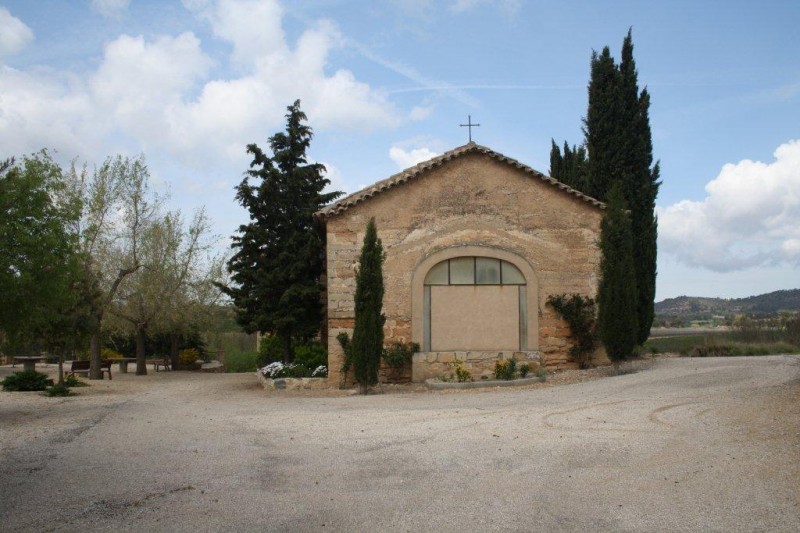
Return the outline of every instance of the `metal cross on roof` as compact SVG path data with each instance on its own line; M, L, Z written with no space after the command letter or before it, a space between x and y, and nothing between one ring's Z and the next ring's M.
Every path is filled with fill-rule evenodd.
M480 125L481 124L477 124L471 123L471 115L468 115L468 123L466 124L460 124L460 127L468 127L469 135L469 142L472 142L472 138L471 133L472 127L479 127Z

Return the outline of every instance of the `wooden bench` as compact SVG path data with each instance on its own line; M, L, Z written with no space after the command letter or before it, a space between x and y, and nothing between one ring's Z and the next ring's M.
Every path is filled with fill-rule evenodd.
M171 370L171 360L168 358L163 358L165 359L154 360L153 363L155 371L158 372L160 367L163 367L164 370Z
M85 375L87 378L90 372L90 360L82 361L76 360L71 362L70 370L66 373L66 377L72 376L74 377L79 374ZM107 372L109 380L113 379L111 372L111 361L102 360L100 364L101 374L101 379Z

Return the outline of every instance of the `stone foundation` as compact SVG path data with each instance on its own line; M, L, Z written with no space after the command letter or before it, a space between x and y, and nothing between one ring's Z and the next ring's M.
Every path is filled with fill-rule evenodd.
M514 359L520 363L527 362L531 367L532 372L536 370L542 362L538 351L469 351L467 352L419 352L414 354L412 360L412 382L423 382L428 379L440 378L454 374L453 362L457 359L463 362L463 367L469 370L474 380L480 380L483 375L492 378L496 361Z

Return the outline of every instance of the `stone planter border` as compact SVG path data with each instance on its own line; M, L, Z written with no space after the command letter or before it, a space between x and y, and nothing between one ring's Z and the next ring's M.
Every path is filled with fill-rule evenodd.
M324 377L314 378L267 378L262 375L260 371L256 371L257 376L265 390L320 390L329 388L328 378Z
M546 382L546 376L541 377L533 377L510 380L486 380L467 382L443 382L433 379L429 379L425 381L426 386L432 390L463 389L474 389L496 387L518 386L542 382Z

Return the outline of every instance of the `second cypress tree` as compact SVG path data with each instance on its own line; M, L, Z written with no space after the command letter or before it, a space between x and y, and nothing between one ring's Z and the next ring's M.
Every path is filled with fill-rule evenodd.
M630 219L621 189L621 185L618 181L612 187L608 197L607 209L601 224L601 278L598 293L598 332L610 359L614 361L627 360L633 353L633 349L637 344L638 328L636 280L633 255L633 245Z
M386 318L382 313L382 307L384 291L382 271L384 256L381 240L377 236L377 229L373 218L368 223L360 257L360 262L356 277L355 306L355 324L350 348L355 377L361 393L366 394L370 386L377 384L380 359L383 348L383 326Z

